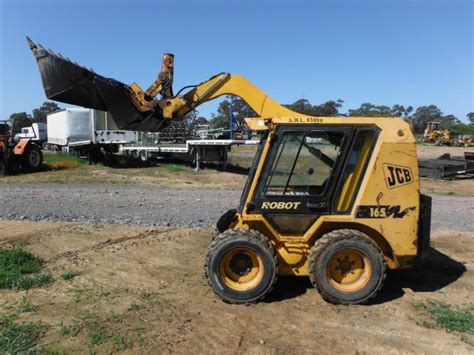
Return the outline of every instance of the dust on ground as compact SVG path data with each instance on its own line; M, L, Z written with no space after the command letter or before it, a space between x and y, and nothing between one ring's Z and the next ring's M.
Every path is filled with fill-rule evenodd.
M325 353L473 353L473 339L462 339L460 335L427 325L426 316L414 307L415 302L431 299L454 305L465 305L471 303L474 290L474 249L472 233L436 232L433 238L433 251L424 266L418 270L391 272L381 293L369 306L336 306L324 303L306 278L282 278L270 296L263 302L249 306L231 305L222 302L212 292L203 276L203 258L213 232L209 229L140 227L134 226L60 223L39 223L20 221L0 221L0 247L22 246L45 260L45 269L55 277L55 282L48 287L26 291L0 291L0 313L7 313L19 306L20 298L26 295L37 308L34 312L21 314L20 320L42 321L47 327L39 343L46 349L58 349L70 353L96 352L104 353L118 350L121 343L113 340L123 338L129 353L207 353L211 352L292 353L312 352ZM61 329L72 324L78 324L79 330L75 336L65 336ZM99 331L103 336L103 343L93 345L90 337ZM62 280L60 274L72 271L80 275L69 281Z

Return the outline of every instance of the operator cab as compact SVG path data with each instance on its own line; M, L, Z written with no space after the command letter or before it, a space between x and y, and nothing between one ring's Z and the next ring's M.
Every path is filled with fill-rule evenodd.
M319 216L331 214L349 214L352 205L378 134L378 129L370 127L359 128L339 126L318 126L309 127L282 125L276 129L275 134L262 138L241 202L240 213L246 208L247 214L261 214L281 234L303 235ZM258 178L258 183L250 202L245 206L252 181L255 177L256 168L261 159L266 160ZM265 157L261 157L266 139L271 139L269 149Z

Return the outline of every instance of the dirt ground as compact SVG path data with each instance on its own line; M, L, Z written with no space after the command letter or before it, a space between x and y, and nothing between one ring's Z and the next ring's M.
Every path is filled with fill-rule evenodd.
M22 296L27 296L36 307L34 311L21 314L20 320L43 321L46 329L39 343L46 349L59 349L69 353L97 352L108 353L118 350L117 337L125 338L129 353L210 353L215 352L244 353L446 353L465 354L474 352L472 336L468 339L433 326L422 312L414 306L418 301L437 300L453 305L466 305L471 302L474 289L474 249L472 233L437 232L433 237L433 251L422 268L412 271L391 272L381 293L369 306L334 306L323 302L306 278L281 278L270 296L263 302L249 306L231 305L222 302L212 292L203 276L203 258L212 234L210 229L191 229L60 223L39 223L20 221L0 221L0 247L22 246L40 256L45 262L45 268L56 280L48 287L26 291L0 291L0 313L5 314L17 308ZM75 336L63 336L62 328L77 323L79 331ZM69 281L61 279L60 274L70 271L79 272L79 276ZM91 336L99 331L105 338L100 345L92 345Z

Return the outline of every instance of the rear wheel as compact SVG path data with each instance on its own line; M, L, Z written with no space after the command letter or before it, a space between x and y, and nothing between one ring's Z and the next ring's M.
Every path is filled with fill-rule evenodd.
M335 304L353 304L364 303L379 291L385 277L385 264L381 250L367 235L357 230L343 229L330 232L317 241L310 251L309 260L311 281L325 300Z
M266 237L257 231L247 230L227 230L214 238L210 245L206 256L205 271L208 282L214 292L223 300L230 303L252 303L264 298L271 290L276 282L278 269L278 261L272 246Z
M21 157L21 164L23 169L28 172L32 172L40 170L42 165L43 159L42 153L39 147L35 146L37 145L30 144L23 153Z

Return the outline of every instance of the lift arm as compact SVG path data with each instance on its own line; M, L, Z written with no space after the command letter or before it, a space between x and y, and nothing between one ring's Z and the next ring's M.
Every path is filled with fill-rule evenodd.
M27 36L27 42L37 61L46 96L50 99L94 109L110 112L119 129L150 131L156 131L165 127L169 121L183 119L188 113L202 104L223 95L235 95L240 97L262 118L281 116L306 117L282 106L241 76L223 73L217 75L193 87L187 92L181 95L174 95L172 87L174 71L174 56L168 53L164 54L160 73L157 78L145 92L135 83L128 85L111 78L104 77L87 68L35 43Z
M221 73L200 84L182 96L177 97L167 101L166 105L170 107L170 110L163 109L164 118L181 119L188 113L200 105L224 95L234 95L239 97L245 101L256 113L259 117L286 116L303 116L281 105L240 75L236 75L225 73Z

